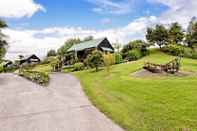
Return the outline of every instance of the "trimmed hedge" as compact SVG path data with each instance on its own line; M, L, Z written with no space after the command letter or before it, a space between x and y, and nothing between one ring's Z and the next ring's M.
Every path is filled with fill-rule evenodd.
M49 81L49 75L46 73L33 71L25 70L20 70L19 73L19 75L32 81L40 85L44 86L48 85Z

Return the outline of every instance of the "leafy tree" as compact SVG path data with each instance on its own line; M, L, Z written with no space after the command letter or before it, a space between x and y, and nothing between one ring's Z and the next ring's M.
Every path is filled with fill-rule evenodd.
M4 21L0 19L0 58L1 60L4 56L6 52L6 48L7 42L4 40L5 36L1 31L1 29L8 27L7 26L7 25Z
M54 56L58 55L57 54L55 50L49 50L47 53L47 57Z
M82 41L78 38L71 38L73 39L68 39L64 44L64 45L59 48L57 52L58 52L59 55L64 56L67 52L69 48L71 48L74 44L78 44Z
M184 34L181 26L176 22L177 23L172 23L172 24L168 32L169 36L169 42L172 43L176 43L177 44L183 40L184 36Z
M153 44L157 44L160 48L164 45L166 45L168 41L168 32L166 28L162 25L156 25L155 28L147 28L146 38L148 41L149 42Z
M189 24L186 36L186 42L188 46L189 47L193 48L197 46L197 23L196 19L192 18L192 19Z
M123 47L123 48L121 52L122 52L123 57L126 57L128 55L129 51L134 50L132 49L137 49L141 51L144 51L145 50L147 45L146 44L144 41L140 40L135 40L130 42L126 45L124 46Z
M98 71L100 65L101 66L103 63L103 55L101 51L96 50L91 53L93 54L89 54L86 59L85 62L88 66L92 68L96 68L96 71Z
M93 40L95 38L92 36L87 36L87 38L86 36L82 42Z

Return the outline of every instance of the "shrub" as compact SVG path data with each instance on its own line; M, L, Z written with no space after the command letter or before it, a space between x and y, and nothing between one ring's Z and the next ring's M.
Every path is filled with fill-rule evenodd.
M4 68L1 64L0 67L0 73L4 72Z
M94 51L90 54L88 55L85 61L85 62L87 65L88 66L92 68L96 68L96 71L98 71L99 65L100 67L103 63L103 55L101 51L96 50Z
M162 49L164 52L165 52L175 56L178 56L183 55L184 51L184 48L181 46L174 44L170 44L166 46Z
M132 49L134 50L129 51L127 58L129 61L136 60L140 59L142 56L141 52L139 51L141 50L136 49Z
M79 62L80 63L75 63L73 66L72 72L73 71L77 71L84 70L85 67L83 63Z
M115 64L118 64L123 63L123 59L121 54L119 53L114 53L115 60Z
M49 50L47 53L47 57L54 56L58 55L57 54L55 50Z
M48 84L49 81L49 77L47 73L32 71L24 70L20 70L19 73L19 75L28 79L34 82L43 86Z
M110 54L104 54L103 57L104 64L106 68L108 73L110 72L110 68L114 63L115 65L115 60L114 55L109 53Z

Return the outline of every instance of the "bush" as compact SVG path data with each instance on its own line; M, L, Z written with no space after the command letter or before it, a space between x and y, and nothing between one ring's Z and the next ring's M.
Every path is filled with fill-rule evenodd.
M184 51L184 48L181 46L174 44L170 44L166 46L163 48L163 51L172 55L177 56L183 55Z
M123 59L121 54L119 53L114 53L115 60L115 64L118 64L123 63Z
M100 67L103 63L103 55L101 51L96 50L94 51L90 54L89 54L85 60L86 65L92 68L96 68L96 71L98 71L99 65Z
M85 67L83 63L79 62L80 63L75 63L73 66L72 72L73 71L79 71L84 70Z
M129 61L136 60L140 59L142 56L141 52L139 51L141 50L136 49L132 49L134 50L129 51L127 58Z
M47 57L54 56L58 55L57 54L55 50L49 50L47 53Z
M115 59L114 55L113 55L109 53L110 54L104 54L103 57L104 64L106 68L108 73L110 72L110 67L115 64Z
M49 77L47 73L32 71L24 70L20 70L19 73L19 75L28 79L34 82L43 86L47 85L49 81Z
M4 68L1 64L0 67L0 73L4 72Z
M165 53L167 53L171 55L177 56L181 56L190 58L197 59L197 51L191 48L179 45L173 44L171 44L167 46L162 49Z

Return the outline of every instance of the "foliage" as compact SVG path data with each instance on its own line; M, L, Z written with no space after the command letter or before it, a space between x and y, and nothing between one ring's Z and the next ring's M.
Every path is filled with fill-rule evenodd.
M54 56L58 55L57 54L55 50L49 50L47 53L47 57Z
M85 67L83 63L79 62L80 63L75 63L73 66L72 71L79 71L84 70Z
M197 21L193 20L192 20L189 25L188 28L188 30L186 36L186 42L188 46L188 47L195 48L197 47Z
M104 54L103 57L103 61L107 71L109 74L111 66L115 64L115 58L113 54L107 53L109 54Z
M134 50L130 50L127 57L128 60L131 61L140 59L142 56L142 55L139 49L132 49Z
M161 48L162 46L167 44L168 40L168 32L166 28L162 25L156 25L155 28L147 28L146 38L148 41L149 42L155 44L156 44Z
M71 38L73 39L68 39L64 44L64 45L59 48L57 52L58 52L59 55L64 56L67 52L69 48L71 48L74 44L78 44L82 41L78 38Z
M8 27L7 26L7 25L4 21L0 19L0 58L1 60L4 56L6 52L6 48L7 42L4 40L5 36L1 31L1 29Z
M166 46L167 47L162 48L162 52L163 51L171 55L178 56L189 57L187 58L197 59L197 52L196 50L185 46L173 44L170 44Z
M4 72L4 68L0 63L0 73Z
M115 60L115 64L118 64L123 63L123 59L121 54L119 53L114 53Z
M19 75L28 79L34 82L43 86L47 85L49 81L49 75L47 73L34 71L24 70L21 69L19 72Z
M95 38L92 36L87 36L87 38L86 36L82 42L93 40Z
M190 130L197 130L197 105L196 107L197 97L196 93L197 89L196 87L197 83L197 77L193 76L186 76L184 77L172 76L155 77L137 78L130 75L143 67L145 61L149 61L155 63L162 64L167 62L173 59L174 57L165 54L161 52L151 50L149 55L135 62L124 64L114 65L111 72L110 77L106 77L106 72L104 71L97 72L83 71L74 73L80 80L83 86L85 92L91 101L101 111L115 122L122 126L126 131L153 131L151 130L160 131L173 131L178 130L182 128ZM181 70L186 71L190 71L197 72L197 61L192 59L182 58L181 63Z
M184 34L181 26L176 22L177 23L172 23L168 32L169 37L169 41L170 43L174 43L177 44L183 40L184 36Z
M162 49L163 51L172 55L177 56L182 56L184 52L184 48L181 46L174 44L170 44L168 45Z
M128 43L128 44L124 46L121 52L122 52L123 58L127 57L129 53L129 51L134 50L132 49L137 49L143 52L143 54L147 54L145 53L147 50L147 46L145 42L141 40L135 40Z
M119 54L121 47L122 47L120 43L116 42L117 43L113 43L112 45L116 52L117 51Z
M103 55L101 51L96 50L94 51L90 54L88 55L85 61L85 62L88 66L92 68L96 68L96 71L98 71L100 65L101 66L103 63Z

